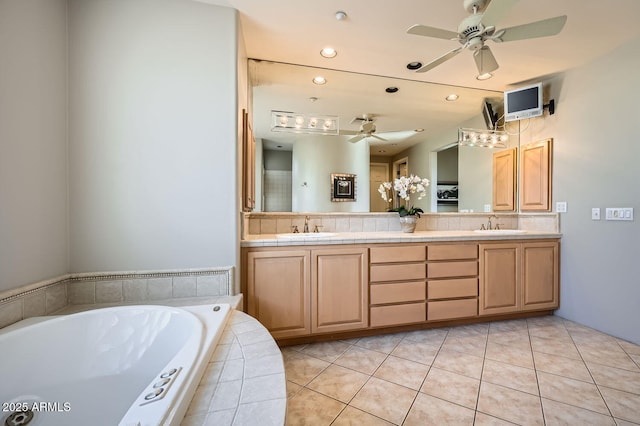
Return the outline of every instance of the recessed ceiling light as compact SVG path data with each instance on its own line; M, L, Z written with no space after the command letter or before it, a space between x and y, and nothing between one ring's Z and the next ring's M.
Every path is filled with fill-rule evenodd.
M318 98L316 97L310 97L307 99L311 102L314 102L318 100Z
M412 70L416 70L422 67L423 64L422 63L418 61L413 61L415 62L411 62L406 65L407 69Z
M383 150L379 150L376 152L380 153L384 153L387 151Z
M314 84L321 85L325 84L327 82L325 78L321 76L316 76L318 77L314 77L312 81L313 81Z
M340 21L340 20L344 20L347 18L347 14L343 11L337 11L335 14L336 19Z
M477 80L486 80L491 78L492 76L492 74L490 73L483 73L485 74L481 74L476 77Z
M384 90L388 93L395 93L399 91L398 87L388 87Z
M277 145L277 148L283 148L283 146L281 145Z
M445 99L448 101L455 101L460 97L456 94L455 93L448 95Z
M333 58L337 55L337 51L334 48L328 47L324 48L320 51L321 56L325 57L326 58Z
M424 128L418 128L414 130L416 131L414 132L424 132Z

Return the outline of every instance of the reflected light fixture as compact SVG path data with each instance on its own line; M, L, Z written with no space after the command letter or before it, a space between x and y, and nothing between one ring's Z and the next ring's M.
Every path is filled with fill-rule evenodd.
M455 101L460 97L457 94L453 93L449 95L444 98L448 101Z
M482 80L486 80L492 78L493 75L490 73L484 73L482 74L478 74L480 75L476 76L476 79L482 81Z
M327 82L325 78L321 76L318 76L314 77L313 80L312 80L314 84L321 85L325 84Z
M321 56L327 58L333 58L337 56L337 52L334 48L328 47L324 48L320 51Z
M331 135L339 135L339 116L288 112L271 110L271 131L278 132L302 133Z
M465 128L459 128L458 137L458 142L459 146L479 147L488 148L507 148L506 143L508 140L508 135L505 131L495 130L488 130Z

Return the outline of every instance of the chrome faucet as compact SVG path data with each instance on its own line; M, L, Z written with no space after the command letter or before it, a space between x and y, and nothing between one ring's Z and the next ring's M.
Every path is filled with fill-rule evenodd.
M499 218L495 215L492 215L488 217L488 222L487 229L490 230L494 229L492 225L492 218L498 219Z
M303 231L304 233L308 233L309 231L309 216L305 216L305 221Z

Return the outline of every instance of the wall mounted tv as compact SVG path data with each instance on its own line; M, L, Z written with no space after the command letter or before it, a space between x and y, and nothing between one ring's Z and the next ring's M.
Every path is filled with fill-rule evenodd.
M504 94L505 123L506 122L541 116L543 113L542 83L527 86L503 92Z
M495 130L498 120L498 114L493 112L493 108L491 104L487 99L483 103L483 116L487 129L491 130Z

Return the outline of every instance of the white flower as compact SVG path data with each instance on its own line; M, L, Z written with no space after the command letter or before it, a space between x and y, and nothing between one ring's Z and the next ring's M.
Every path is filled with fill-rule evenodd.
M391 202L393 198L389 193L391 189L396 192L397 196L408 202L410 201L411 194L418 194L418 200L419 200L427 196L426 189L430 183L428 179L420 177L416 175L411 175L408 177L404 176L394 179L393 186L391 182L384 182L379 186L378 191L381 195L382 199L387 202Z

